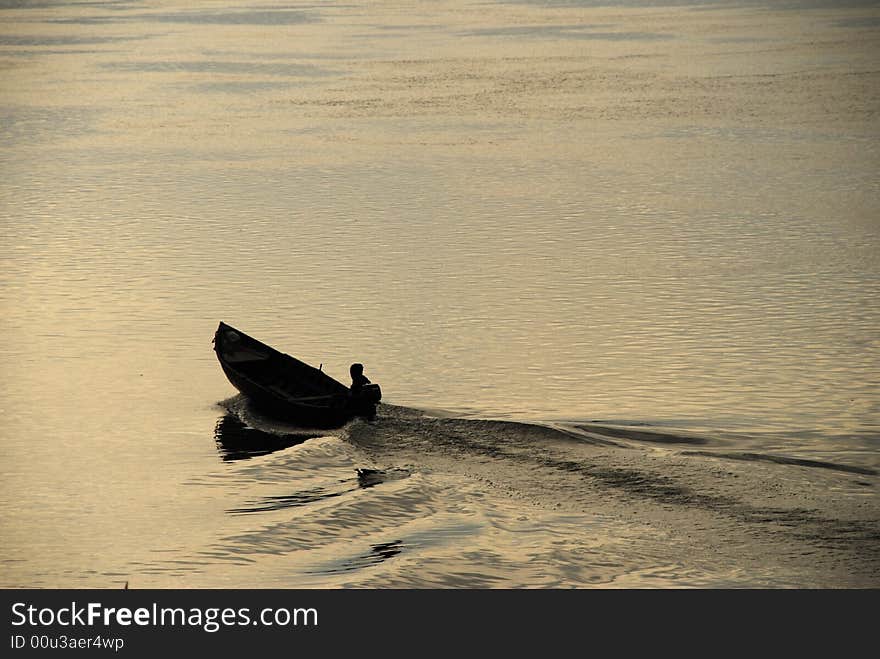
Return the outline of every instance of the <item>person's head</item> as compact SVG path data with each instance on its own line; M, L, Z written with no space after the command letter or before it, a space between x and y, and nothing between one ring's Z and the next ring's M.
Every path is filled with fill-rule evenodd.
M364 366L360 363L353 363L350 368L350 373L352 377L363 374Z

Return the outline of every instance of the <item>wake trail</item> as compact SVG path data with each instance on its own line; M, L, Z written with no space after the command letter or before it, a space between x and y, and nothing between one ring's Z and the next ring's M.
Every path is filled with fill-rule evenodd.
M781 568L833 575L838 584L880 585L880 510L876 493L879 479L873 470L780 456L721 453L677 449L711 443L709 439L581 424L554 426L502 421L431 417L410 409L383 405L381 417L374 423L356 421L341 431L376 464L432 473L451 474L481 482L488 488L546 510L599 514L654 527L660 537L678 551L755 564L777 561Z

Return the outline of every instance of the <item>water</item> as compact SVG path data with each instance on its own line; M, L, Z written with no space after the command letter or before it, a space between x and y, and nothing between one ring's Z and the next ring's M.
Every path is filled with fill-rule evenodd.
M877 13L872 3L794 3L776 8L728 3L609 3L284 4L216 3L196 11L179 2L0 3L0 280L2 484L0 510L4 586L383 587L878 586L879 327ZM348 363L361 361L386 395L378 420L318 434L255 414L225 381L209 344L219 319L346 380Z

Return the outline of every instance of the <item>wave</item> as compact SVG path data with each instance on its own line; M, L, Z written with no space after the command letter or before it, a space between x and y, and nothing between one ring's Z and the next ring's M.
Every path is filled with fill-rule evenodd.
M367 489L388 482L406 477L410 473L404 470L384 470L361 468L355 468L356 478L338 480L335 487L316 487L300 490L292 494L271 496L265 497L252 504L226 510L232 514L242 514L274 511L303 506L337 497L344 496L359 489Z
M802 467L825 469L850 473L876 476L879 472L870 468L817 460L784 456L746 452L740 453L726 453L703 451L685 451L682 455L698 455L716 458L745 461L761 461L784 465L792 465Z
M245 425L245 435L295 444L238 464L224 475L232 490L248 497L226 511L244 523L249 516L259 519L202 555L214 561L266 560L271 556L297 556L298 583L374 586L541 585L602 582L721 584L880 584L880 518L877 514L877 471L867 467L758 451L731 451L729 438L586 422L538 423L442 416L383 403L375 420L357 419L318 438L304 439L311 431L252 416L218 423L218 449L225 460L228 428L237 439ZM523 564L523 547L530 547L533 568Z
M574 424L574 429L594 435L637 441L665 444L682 444L701 445L709 443L708 439L702 437L649 431L635 430L631 428L615 428L590 424Z
M220 404L229 411L217 423L215 434L218 450L225 461L245 459L282 450L315 438L335 433L366 449L398 450L402 454L424 449L425 454L468 454L477 461L493 458L502 458L522 462L534 461L572 472L586 474L624 486L644 487L646 478L633 476L630 470L615 469L600 471L569 460L553 460L544 455L548 447L572 444L611 448L632 449L645 444L669 447L704 446L705 450L680 450L677 455L764 463L836 471L844 473L877 476L879 472L874 468L837 462L753 451L722 451L711 448L726 442L690 433L646 430L643 423L638 428L613 426L592 422L551 422L543 423L456 417L446 412L431 412L383 403L378 420L368 421L357 419L335 431L304 428L261 414L250 407L244 397L237 396ZM387 474L381 471L365 469L362 474Z

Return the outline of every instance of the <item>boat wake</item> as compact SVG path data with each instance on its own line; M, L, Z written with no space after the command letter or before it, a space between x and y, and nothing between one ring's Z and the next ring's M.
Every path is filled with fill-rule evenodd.
M239 397L223 404L229 412L217 425L217 446L223 461L251 458L247 479L286 484L287 492L270 491L227 510L234 515L273 515L273 526L235 538L230 553L307 550L312 558L300 567L318 585L414 587L607 585L626 586L880 586L880 513L877 502L878 473L873 468L755 451L732 451L729 441L693 434L583 422L538 424L432 415L409 408L381 404L376 420L356 419L333 431L308 431L255 415ZM253 451L242 446L253 439Z

